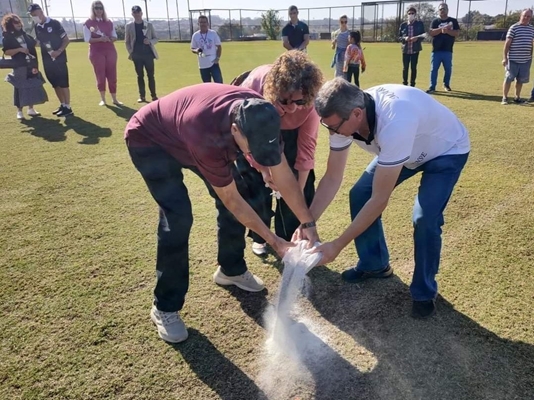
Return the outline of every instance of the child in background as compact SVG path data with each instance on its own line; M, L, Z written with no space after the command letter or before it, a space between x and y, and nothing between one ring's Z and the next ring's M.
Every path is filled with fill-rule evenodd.
M361 35L359 31L355 31L350 33L349 45L346 50L344 64L343 72L345 73L345 77L350 83L353 75L355 85L360 86L359 81L360 64L362 73L365 72L366 66L364 55L361 46Z

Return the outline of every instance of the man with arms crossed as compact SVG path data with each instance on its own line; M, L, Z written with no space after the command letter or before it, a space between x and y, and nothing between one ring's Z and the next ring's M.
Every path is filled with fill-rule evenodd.
M58 21L45 16L41 8L38 4L32 4L27 8L35 24L36 37L40 44L43 63L45 73L48 80L54 89L61 105L52 113L59 117L65 117L73 114L70 104L69 74L68 70L66 48L70 42L66 32Z
M155 301L151 311L151 319L156 324L160 338L170 342L181 342L188 338L187 328L177 312L183 307L188 288L189 274L188 239L193 220L190 199L184 181L183 170L187 168L203 180L215 202L218 213L218 268L213 277L215 283L222 285L235 285L246 291L256 292L264 289L263 282L248 271L244 258L244 242L245 226L262 236L281 257L291 244L273 234L245 199L252 202L253 193L247 193L247 188L238 174L234 163L240 150L248 161L261 171L266 182L276 185L295 214L299 218L304 236L312 244L318 240L314 222L304 200L303 194L282 152L280 144L280 117L275 107L252 90L235 86L207 83L183 88L142 108L131 118L126 129L125 138L131 158L160 209L156 268L157 282L154 292ZM232 245L240 240L242 246Z
M323 86L316 98L316 108L322 124L330 130L330 150L326 173L319 183L314 200L310 208L315 219L321 216L335 196L342 182L350 146L354 143L366 150L377 155L350 191L350 207L352 222L344 232L334 241L319 246L316 250L324 253L321 263L330 263L353 239L359 258L357 265L343 272L342 277L347 282L361 282L369 278L386 278L393 275L381 221L381 216L396 185L417 174L422 173L419 189L415 201L413 216L415 251L415 269L410 289L413 300L412 315L417 318L425 318L434 314L437 285L435 278L439 267L441 247L441 227L444 223L443 213L457 181L468 158L470 143L467 129L450 110L420 90L408 86L388 84L374 87L364 91L340 78L336 78Z
M288 10L290 20L282 30L282 35L283 45L285 49L290 50L294 49L299 50L306 51L308 45L310 40L309 37L309 28L307 24L298 19L298 8L292 4Z
M505 79L503 83L503 96L501 104L505 105L508 104L508 95L512 82L516 80L515 89L515 96L513 102L517 104L521 104L526 102L520 98L522 85L529 82L530 72L532 61L532 56L534 36L534 28L530 23L532 19L532 10L526 9L521 13L520 20L509 28L503 51L503 58L502 63L505 68Z

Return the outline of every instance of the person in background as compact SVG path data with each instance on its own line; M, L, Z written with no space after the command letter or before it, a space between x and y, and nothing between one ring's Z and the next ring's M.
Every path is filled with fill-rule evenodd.
M319 118L314 108L313 101L323 82L323 75L319 67L303 52L294 50L285 52L277 58L273 64L260 66L252 70L240 86L252 89L274 105L281 117L281 136L285 157L300 186L307 204L311 204L315 191L315 174L314 169L316 148L319 125ZM273 189L276 195L277 188L267 187L262 174L255 170L242 154L237 159L237 166L246 183L256 195L256 200L259 204L257 208L264 223L270 227L273 214ZM274 226L276 235L289 241L299 225L299 220L284 199L277 197L274 217ZM259 256L267 255L267 247L265 239L256 232L250 231L248 235L253 239L252 251ZM245 246L241 243L235 243L236 246Z
M289 21L282 30L282 35L283 47L288 50L299 50L306 51L310 40L309 35L309 28L307 24L299 20L298 17L299 12L296 6L293 5L288 8Z
M148 80L148 84L152 101L157 100L156 89L156 85L154 75L154 60L159 58L155 46L158 41L153 25L147 21L143 21L143 13L140 6L132 6L132 14L134 21L127 24L125 28L125 40L126 48L129 54L129 59L133 61L137 77L139 96L138 103L146 102L146 93L144 75L144 70L146 70Z
M40 6L34 3L29 5L28 10L34 22L35 26L36 38L40 45L43 64L46 77L54 89L61 105L52 113L59 117L66 117L73 114L70 102L69 75L66 49L70 42L66 32L59 21L45 16Z
M339 20L340 28L332 33L332 48L335 52L331 67L335 67L335 77L342 77L345 75L343 71L344 65L345 53L347 48L349 44L349 36L350 32L348 29L348 18L346 15L342 15Z
M460 28L457 19L448 16L448 4L442 3L438 6L439 18L434 19L431 23L430 34L433 38L432 47L430 81L430 86L426 93L433 93L436 89L438 71L442 63L445 71L443 81L445 91L451 91L450 82L452 71L453 48L455 40L459 33Z
M402 52L403 71L402 72L403 84L408 86L408 71L411 64L410 86L415 87L416 83L418 58L419 58L419 53L422 49L422 42L425 36L425 30L423 22L417 19L416 18L417 11L414 7L410 7L407 11L407 18L408 20L402 23L399 30L399 40L402 44L401 48Z
M114 105L123 105L117 98L117 52L114 43L117 39L117 34L114 27L113 22L108 19L102 1L93 1L91 8L91 16L84 24L83 29L85 42L89 43L89 58L93 66L97 82L97 87L101 97L100 106L106 105L106 80L112 99Z
M522 85L529 82L533 48L534 34L534 28L530 23L532 19L532 10L526 9L521 13L519 22L512 25L508 30L504 47L502 64L505 68L505 79L503 83L503 96L501 104L505 105L508 104L508 95L512 82L516 80L515 89L515 96L513 102L517 104L521 104L525 102L521 97ZM534 89L533 93L530 100L534 100Z
M350 32L349 46L347 47L344 62L343 70L345 74L345 79L349 82L351 82L353 76L354 78L354 82L356 86L360 86L359 79L360 69L360 65L362 73L366 71L366 64L364 55L363 50L361 47L361 35L359 31Z
M223 78L219 63L222 53L222 46L220 38L216 31L209 29L209 22L207 16L201 15L198 19L199 30L193 34L191 42L191 51L198 56L198 62L202 81L206 83L212 81L216 83L223 83Z
M260 233L281 257L292 244L274 235L245 200L251 194L237 172L234 162L239 152L271 177L301 221L305 238L314 243L319 240L315 226L298 185L280 148L280 117L275 107L252 90L235 86L212 83L203 83L180 89L140 109L130 120L125 131L126 143L133 163L142 176L152 196L160 207L156 267L157 282L154 291L154 300L150 315L162 339L174 343L186 340L188 336L187 328L178 314L184 304L189 284L189 236L193 221L191 202L184 179L184 171L189 170L204 182L217 207L218 268L213 276L214 282L222 286L234 285L245 291L258 292L264 289L264 283L249 271L244 256L244 247L234 246L235 242L244 238L246 227Z
M23 24L19 16L15 14L6 14L2 19L1 23L3 34L2 44L4 54L11 57L16 64L12 73L7 76L6 80L14 86L14 104L17 109L17 119L21 120L24 118L23 113L23 107L28 105L27 115L33 117L41 115L34 108L34 104L42 104L49 100L43 86L44 82L38 71L38 63L36 49L36 42L34 38L23 31Z
M338 192L345 175L351 175L351 170L345 170L351 144L355 145L376 156L350 190L349 196L351 223L338 238L315 248L314 252L322 252L321 264L326 264L334 260L343 249L353 241L359 258L358 263L341 274L342 279L350 283L359 283L369 279L378 279L391 277L393 273L382 225L381 216L388 204L395 187L418 173L422 174L413 209L414 245L415 268L410 289L412 296L412 317L417 318L427 318L434 314L438 287L436 279L441 258L443 214L468 158L470 150L470 141L467 129L452 111L420 90L408 86L388 84L373 87L364 91L339 78L326 82L318 93L315 104L322 123L329 131L330 150L326 171L318 186L315 198L310 208L314 218L318 220Z

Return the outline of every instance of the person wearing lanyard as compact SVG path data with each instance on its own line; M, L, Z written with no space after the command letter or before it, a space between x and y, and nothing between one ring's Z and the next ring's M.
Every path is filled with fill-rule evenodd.
M410 7L407 12L408 21L402 23L399 30L399 40L402 44L401 48L402 52L403 69L402 74L404 85L408 85L408 72L411 63L410 87L416 85L417 68L419 53L422 49L422 42L426 36L423 22L416 19L416 11L415 7Z
M191 42L191 51L198 56L198 61L202 82L208 82L223 83L223 78L219 63L222 52L222 47L220 38L216 31L209 29L209 25L208 18L202 14L198 19L198 23L200 29L193 34Z

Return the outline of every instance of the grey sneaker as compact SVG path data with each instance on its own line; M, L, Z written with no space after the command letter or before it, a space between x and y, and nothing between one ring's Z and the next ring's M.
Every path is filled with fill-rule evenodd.
M249 271L247 270L244 274L236 276L227 276L221 271L221 267L219 266L213 276L213 279L215 283L223 286L234 285L246 291L253 292L258 292L264 290L264 284L262 280L254 275Z
M508 105L508 99L507 97L503 97L501 101L501 104L504 105Z
M253 242L252 246L252 250L254 254L260 257L266 256L268 252L267 249L267 244L265 243L259 243Z
M156 326L157 326L159 337L167 342L174 343L184 342L188 337L187 328L177 312L164 312L157 309L155 305L153 305L150 313L151 319Z

